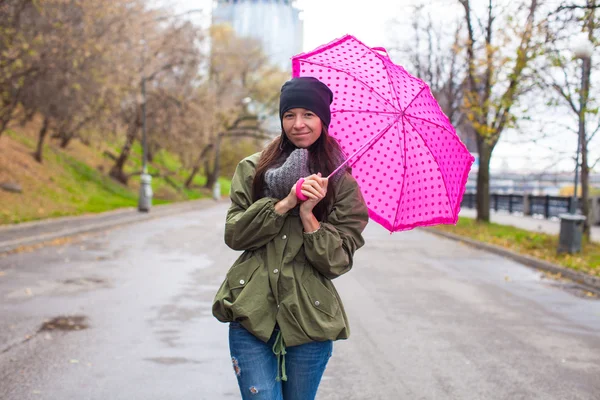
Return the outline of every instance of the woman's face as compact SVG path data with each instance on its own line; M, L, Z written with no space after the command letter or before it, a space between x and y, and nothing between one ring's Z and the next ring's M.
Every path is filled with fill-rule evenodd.
M307 148L313 144L320 136L322 132L322 121L316 114L309 110L302 108L294 108L284 112L282 122L284 131L288 139L298 148Z

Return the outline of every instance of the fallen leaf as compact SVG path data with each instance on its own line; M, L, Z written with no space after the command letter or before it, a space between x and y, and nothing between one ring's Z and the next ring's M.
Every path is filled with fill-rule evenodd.
M79 360L73 359L72 360L71 358L70 363L75 364L79 363Z
M25 292L28 296L32 296L33 294L31 289L30 288L26 288L25 291Z
M6 273L4 271L0 271L0 277L4 276Z
M510 281L510 277L509 276L505 276L505 281L508 282Z

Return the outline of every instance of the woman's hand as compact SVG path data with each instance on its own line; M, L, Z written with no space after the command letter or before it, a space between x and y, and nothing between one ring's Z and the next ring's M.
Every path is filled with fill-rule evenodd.
M302 194L308 198L308 199L300 204L300 213L310 213L320 201L325 198L327 192L328 178L322 178L321 173L317 173L305 178L301 190Z
M299 201L296 195L296 185L294 185L286 197L277 203L275 205L275 210L278 214L282 215L292 209L297 205Z

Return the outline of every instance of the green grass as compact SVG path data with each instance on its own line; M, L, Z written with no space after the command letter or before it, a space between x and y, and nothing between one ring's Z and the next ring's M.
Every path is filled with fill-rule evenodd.
M538 258L569 268L585 272L592 275L600 276L600 244L594 243L584 243L581 254L557 254L558 242L558 236L528 231L514 227L490 223L480 223L473 219L461 217L457 225L441 225L434 228L480 241L497 245L507 248L516 252Z
M108 176L107 164L104 160L104 171L83 162L79 154L68 153L51 143L45 146L43 156L45 161L41 165L31 161L36 142L34 137L14 131L7 131L6 136L24 148L19 154L8 154L8 157L18 157L31 163L33 170L29 167L29 174L21 173L22 169L14 169L18 162L13 162L13 175L24 187L23 193L19 194L0 192L0 224L10 224L55 217L103 212L125 207L136 207L138 201L139 175L131 175L127 186L120 184ZM205 177L196 174L191 190L182 187L189 174L188 170L183 169L177 157L167 151L161 151L156 154L152 163L147 166L150 174L168 173L169 177L155 177L152 181L153 196L152 203L156 205L212 197L212 191L202 188L206 181ZM136 173L141 170L141 146L137 143L133 146L131 155L125 167L125 173ZM228 179L220 178L221 190L224 196L228 195L230 183ZM97 163L106 158L87 147L86 152L92 152ZM0 159L0 172L4 166ZM112 153L118 154L119 148ZM10 162L5 167L10 167Z

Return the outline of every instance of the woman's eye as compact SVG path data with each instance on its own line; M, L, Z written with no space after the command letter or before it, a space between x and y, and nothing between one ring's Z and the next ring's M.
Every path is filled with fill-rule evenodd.
M312 113L305 113L305 116L308 117L312 117L315 115Z
M287 114L283 116L285 117L284 118L288 119L293 117L293 114Z

